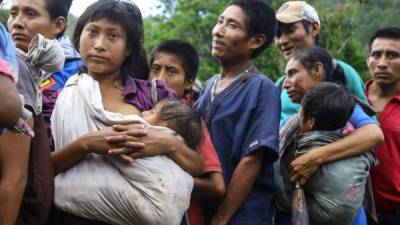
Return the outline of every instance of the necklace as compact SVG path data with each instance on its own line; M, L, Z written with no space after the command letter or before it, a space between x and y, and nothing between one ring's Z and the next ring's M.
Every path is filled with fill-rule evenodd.
M249 66L244 69L244 70L234 77L234 79L229 79L229 84L220 91L221 92L226 89L229 85L230 84L242 78L250 71L255 67L253 66L255 65L251 64ZM211 101L213 101L215 97L216 96L218 95L217 91L217 87L218 83L221 84L221 74L219 74L215 80L213 82L211 90ZM228 82L227 80L226 82Z

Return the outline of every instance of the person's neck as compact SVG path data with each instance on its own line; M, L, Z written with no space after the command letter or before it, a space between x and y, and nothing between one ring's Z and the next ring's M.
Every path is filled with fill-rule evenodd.
M100 87L106 87L115 86L116 83L122 82L121 80L120 73L118 70L117 72L110 74L106 75L91 73L89 71L89 75L95 80L99 83Z
M246 60L244 60L240 62L229 63L225 63L221 62L221 79L228 79L236 77L239 74L243 72L252 65L252 60L250 59Z
M372 93L379 97L384 98L393 98L399 91L400 93L400 82L394 84L388 85L379 85L375 82L373 82L371 86L372 90L371 89Z

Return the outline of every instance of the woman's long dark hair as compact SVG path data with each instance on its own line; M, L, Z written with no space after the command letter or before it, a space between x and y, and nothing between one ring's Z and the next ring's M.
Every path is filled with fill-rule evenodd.
M99 0L88 7L80 17L76 25L73 37L73 41L76 48L79 52L79 42L84 26L89 22L96 21L104 18L121 25L127 34L127 47L130 51L130 53L125 59L121 67L121 77L130 76L139 79L143 79L147 80L149 72L149 67L147 62L146 53L143 46L144 38L144 33L142 16L140 10L133 2L110 0Z
M331 56L325 49L318 47L310 47L297 50L293 56L293 59L297 60L309 71L311 71L317 63L322 63L325 73L325 82L332 82L344 86L347 84L346 78L344 72L342 68ZM369 116L373 116L375 113L372 108L353 94L356 101L363 109Z
M338 65L328 52L324 49L319 47L310 47L306 48L298 49L293 56L293 59L297 60L309 71L311 71L317 63L322 63L325 74L325 80L323 81L338 83L336 84L346 85L346 81L344 73L342 67Z

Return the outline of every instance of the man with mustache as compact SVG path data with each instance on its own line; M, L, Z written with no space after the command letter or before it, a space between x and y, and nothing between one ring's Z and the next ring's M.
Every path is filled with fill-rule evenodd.
M366 94L371 105L376 112L385 137L384 142L376 148L375 153L380 162L378 166L372 169L371 175L378 216L379 224L386 225L396 225L400 224L400 166L399 162L400 158L400 27L387 27L375 32L371 38L369 44L369 53L367 61L371 78L366 84L367 89Z

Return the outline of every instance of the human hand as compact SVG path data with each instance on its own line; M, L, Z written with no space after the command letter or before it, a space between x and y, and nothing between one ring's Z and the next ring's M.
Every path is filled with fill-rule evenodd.
M85 135L83 135L80 139L81 142L84 147L83 149L88 153L107 154L108 154L110 149L121 148L119 147L125 146L123 142L114 141L110 141L110 138L113 137L120 135L120 132L116 131L111 127L107 127L98 131L89 133ZM130 143L132 147L137 147L139 148L143 146L141 143ZM133 132L137 135L139 135L143 133L141 130Z
M304 185L309 178L319 167L322 163L322 160L320 156L318 148L315 148L304 154L298 157L292 161L291 166L292 167L289 173L290 179L292 183L295 183L299 178L301 184Z
M170 151L173 145L176 138L174 135L170 134L160 131L152 129L145 125L137 124L131 125L117 125L113 126L114 131L120 132L119 135L109 137L109 143L118 143L123 146L117 148L111 149L108 154L112 155L119 156L121 160L125 161L130 162L137 158L147 157L159 155L166 154Z

